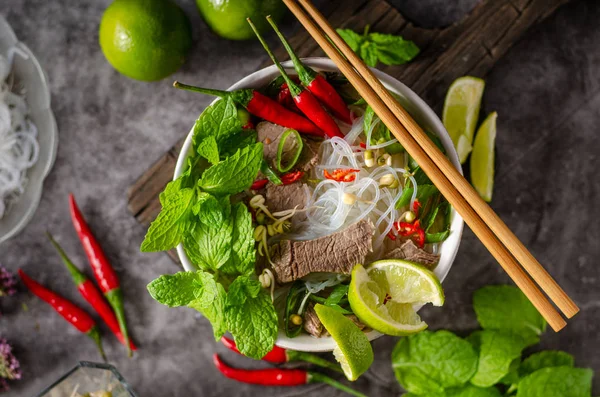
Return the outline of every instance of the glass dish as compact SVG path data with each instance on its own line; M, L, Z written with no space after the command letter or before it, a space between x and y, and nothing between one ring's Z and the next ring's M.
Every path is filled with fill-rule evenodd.
M23 193L15 203L11 203L4 216L0 221L0 245L6 240L18 233L32 218L38 206L42 194L43 182L52 167L56 156L58 141L58 135L56 122L50 106L50 93L45 74L36 58L26 45L19 41L12 29L4 17L0 14L0 53L5 54L9 48L16 47L27 55L27 59L15 54L13 69L16 84L20 85L25 90L25 98L30 110L30 116L38 130L38 140L40 148L39 158L36 164L26 172L28 181Z
M57 381L37 395L37 397L74 397L87 396L88 393L95 397L138 397L120 374L112 365L101 363L97 363L81 361L72 369L58 379Z

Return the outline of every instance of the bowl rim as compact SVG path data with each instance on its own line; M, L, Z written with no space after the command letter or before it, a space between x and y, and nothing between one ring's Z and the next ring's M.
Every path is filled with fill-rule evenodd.
M49 154L46 164L35 164L43 167L41 177L37 183L28 183L23 194L28 194L31 198L30 204L19 221L7 232L3 235L0 235L0 245L22 231L26 225L30 222L39 206L42 195L44 183L52 168L55 162L57 154L59 140L57 122L51 107L51 94L46 73L33 53L23 42L19 41L14 31L4 16L0 15L0 25L6 29L11 39L14 39L14 46L17 47L26 54L36 70L42 82L41 93L44 97L45 106L38 110L46 113L50 127L47 132L53 144L48 148Z
M370 68L378 79L391 91L404 97L416 107L430 123L433 130L442 142L452 163L462 175L463 171L451 139L438 116L418 95L400 81L389 75L374 68ZM464 224L462 218L452 206L451 215L451 233L449 239L442 246L449 246L449 252L444 258L444 266L442 266L442 259L434 271L442 283L445 279L452 266L460 245ZM334 340L330 337L315 338L308 335L302 335L295 338L289 338L280 330L276 343L280 347L299 351L318 352L332 351L336 345ZM271 65L248 75L229 87L228 91L244 88L256 88L256 81L275 77L280 74L275 65ZM192 127L185 140L177 160L173 180L177 179L184 171L187 158L191 149L194 127ZM320 57L301 58L304 63L320 71L340 71L330 58ZM178 244L176 251L185 271L192 271L197 270L187 256L183 248L183 244ZM371 331L366 334L370 342L384 335L376 331ZM281 62L285 69L294 70L291 61ZM220 99L216 98L208 106L213 104Z

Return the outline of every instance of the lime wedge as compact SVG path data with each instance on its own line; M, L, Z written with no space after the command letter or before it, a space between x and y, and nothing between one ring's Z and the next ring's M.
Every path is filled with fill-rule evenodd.
M470 152L474 134L478 119L481 101L485 85L485 82L481 79L469 76L465 76L455 80L450 87L445 99L442 118L443 118L443 123L455 145L461 163L465 162Z
M349 319L335 309L320 304L316 304L314 308L320 320L325 328L331 335L337 345L333 352L336 359L340 364L346 376L350 381L354 381L361 375L368 370L374 359L373 351L370 342L364 333Z
M401 260L382 260L373 263L365 269L362 265L356 265L352 272L352 278L348 295L350 306L359 319L373 329L386 334L399 336L412 334L426 329L427 325L414 310L414 306L430 303L436 306L441 306L444 302L443 290L439 281L433 272L418 264Z
M470 161L470 165L471 181L473 186L485 201L490 202L492 199L494 180L494 164L495 156L494 152L496 133L497 112L493 112L486 118L478 130L474 141L473 150Z

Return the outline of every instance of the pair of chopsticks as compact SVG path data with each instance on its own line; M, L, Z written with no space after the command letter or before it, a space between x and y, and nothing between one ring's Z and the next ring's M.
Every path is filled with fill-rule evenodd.
M282 0L315 40L390 130L407 151L416 161L448 201L458 212L515 283L523 292L555 331L562 329L567 323L544 294L533 281L534 279L542 289L568 319L573 316L580 310L577 306L497 215L427 136L422 129L388 91L371 71L337 33L324 17L309 0Z

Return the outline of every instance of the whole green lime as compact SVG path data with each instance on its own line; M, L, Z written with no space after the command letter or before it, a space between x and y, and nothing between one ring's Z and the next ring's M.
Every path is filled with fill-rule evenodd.
M224 38L234 40L247 40L255 37L254 33L245 18L251 18L253 22L261 33L270 28L265 18L269 14L277 22L281 19L285 12L286 8L281 0L196 0L197 5L206 22L216 34Z
M176 4L169 0L115 0L105 11L100 24L99 35L99 42L105 57L114 68L124 75L138 80L149 81L160 80L175 72L184 62L192 43L191 28L189 21L184 13Z

